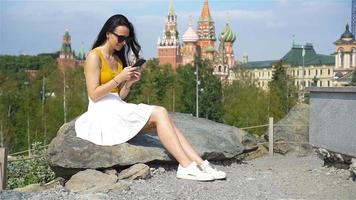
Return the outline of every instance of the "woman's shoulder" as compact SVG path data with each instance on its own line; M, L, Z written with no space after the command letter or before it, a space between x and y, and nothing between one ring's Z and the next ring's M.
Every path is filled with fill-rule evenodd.
M89 52L86 58L86 63L94 64L98 64L100 67L100 57L98 53L97 49L93 49L90 51Z
M88 53L87 57L91 56L94 57L99 57L99 51L98 53L99 49L97 48L93 48L95 49L90 50Z
M94 60L100 59L100 57L99 53L100 53L98 48L93 48L95 49L90 50L87 56L87 59L96 59Z

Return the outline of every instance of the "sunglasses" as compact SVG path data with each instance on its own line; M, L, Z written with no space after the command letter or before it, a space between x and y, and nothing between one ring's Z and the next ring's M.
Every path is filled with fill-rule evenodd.
M117 41L120 43L124 42L125 40L126 44L131 42L132 41L132 37L128 36L119 35L113 32L109 32L111 33L117 37Z

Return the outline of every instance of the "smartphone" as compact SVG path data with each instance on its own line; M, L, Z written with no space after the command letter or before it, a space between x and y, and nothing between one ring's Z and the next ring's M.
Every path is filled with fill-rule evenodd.
M144 59L140 58L135 62L137 63L133 64L132 68L133 67L140 67L147 61Z

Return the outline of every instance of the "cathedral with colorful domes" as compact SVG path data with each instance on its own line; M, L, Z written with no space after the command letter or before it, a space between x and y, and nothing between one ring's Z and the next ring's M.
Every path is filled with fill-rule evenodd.
M177 16L174 11L173 0L171 0L168 15L166 19L165 28L162 35L158 40L157 47L158 45L158 57L160 64L170 64L174 70L178 68L181 65L189 64L194 62L194 57L197 56L203 59L211 60L214 67L214 71L213 74L217 76L222 80L226 80L228 78L230 69L234 67L237 61L235 59L233 48L233 44L236 40L236 36L233 32L228 22L222 31L216 39L214 20L213 21L209 7L208 0L205 1L199 18L197 31L194 30L191 22L182 37L182 43L179 39L179 34L177 30ZM219 39L219 44L216 49L216 40Z

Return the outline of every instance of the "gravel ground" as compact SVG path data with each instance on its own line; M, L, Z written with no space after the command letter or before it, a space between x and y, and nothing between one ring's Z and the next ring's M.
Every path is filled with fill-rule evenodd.
M38 193L26 193L4 192L0 195L0 199L30 199L37 200L68 199L125 199L129 200L136 199L150 199L154 200L165 199L217 199L221 200L230 199L278 199L282 200L303 199L318 199L326 200L330 199L351 200L356 200L356 183L349 178L350 172L346 170L322 167L323 162L314 154L303 157L275 155L274 157L265 157L250 161L246 161L242 163L233 163L227 166L216 165L216 168L226 171L228 175L228 179L219 181L209 182L199 182L175 179L175 170L158 171L153 177L147 180L124 181L130 185L131 190L118 193L112 193L80 194L70 193L64 188L60 186Z

